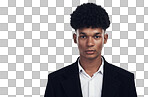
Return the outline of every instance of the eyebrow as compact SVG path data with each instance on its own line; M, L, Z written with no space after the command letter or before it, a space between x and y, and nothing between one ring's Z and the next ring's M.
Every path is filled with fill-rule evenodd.
M81 34L88 35L86 33L82 32L79 33ZM93 35L96 35L100 34L102 33L98 32Z

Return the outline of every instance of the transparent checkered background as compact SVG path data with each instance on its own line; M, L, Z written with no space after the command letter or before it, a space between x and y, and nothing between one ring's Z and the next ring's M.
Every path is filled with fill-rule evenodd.
M49 73L59 69L70 64L75 61L79 55L77 45L73 43L72 34L74 31L70 26L70 15L77 5L88 2L93 2L103 6L110 15L110 19L112 23L109 29L106 30L109 35L109 39L102 52L102 53L107 61L132 72L135 74L135 80L138 97L148 97L148 0L0 0L0 97L43 97L47 81L47 77Z

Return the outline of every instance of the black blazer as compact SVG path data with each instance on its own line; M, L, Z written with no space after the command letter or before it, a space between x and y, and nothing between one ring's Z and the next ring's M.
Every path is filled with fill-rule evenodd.
M77 61L74 63L70 65L59 70L49 74L48 76L48 80L46 88L44 97L83 97L82 94L80 81L79 77L78 62L78 58ZM102 92L101 97L137 97L136 88L135 90L134 74L127 71L111 64L106 61L105 60L103 56L104 62L104 68L103 79Z

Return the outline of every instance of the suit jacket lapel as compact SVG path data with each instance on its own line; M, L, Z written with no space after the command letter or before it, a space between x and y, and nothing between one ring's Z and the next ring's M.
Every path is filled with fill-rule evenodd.
M114 71L112 68L111 64L107 63L104 58L103 56L104 62L104 71L103 75L104 73L103 77L103 81L102 92L102 96L100 97L115 97L115 96L118 91L118 87L119 89L120 82L116 79L117 73L115 72Z
M66 93L68 97L82 97L81 87L80 82L79 75L78 66L77 62L78 64L78 58L77 61L72 65L71 70L68 70L66 75L65 73L65 79L62 83L62 85L64 89L64 90Z
M80 81L78 67L78 58L77 61L72 65L71 69L67 70L67 74L64 75L65 79L62 83L62 85L64 89L64 90L68 97L82 97L82 94ZM120 83L116 78L117 73L115 72L114 71L112 68L111 64L107 63L105 59L104 58L103 56L104 62L104 69L103 78L102 93L101 97L115 97L115 96L118 91L118 90Z

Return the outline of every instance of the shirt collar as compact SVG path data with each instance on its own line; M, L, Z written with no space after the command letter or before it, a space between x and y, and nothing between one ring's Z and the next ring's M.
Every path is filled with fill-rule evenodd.
M105 60L101 57L102 62L100 67L98 71L96 72L103 74L104 61ZM78 62L79 74L81 72L85 72L81 65L80 64L80 58L79 56Z

